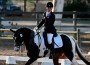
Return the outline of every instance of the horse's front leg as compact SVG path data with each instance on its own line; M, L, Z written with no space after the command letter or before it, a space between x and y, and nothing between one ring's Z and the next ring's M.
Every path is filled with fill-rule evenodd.
M38 57L34 58L31 58L27 61L25 65L30 65L31 64L36 60L37 60Z
M31 64L36 60L37 60L39 52L38 50L37 52L33 53L34 52L31 53L27 52L27 56L31 58L26 62L26 64L24 65L30 65Z

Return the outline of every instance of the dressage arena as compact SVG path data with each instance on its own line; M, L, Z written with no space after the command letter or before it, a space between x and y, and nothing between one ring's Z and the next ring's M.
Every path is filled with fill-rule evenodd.
M26 62L29 58L28 57L14 56L0 56L0 61L1 61L6 62L4 64L14 65L19 65L19 64L23 65L25 61ZM47 57L43 58L40 58L32 64L35 65L52 65L53 61L52 63L52 59L50 59ZM59 63L61 63L63 65L70 65L72 63L67 59L59 59ZM80 60L77 60L77 61L80 65L84 65L84 62ZM3 64L2 62L1 63ZM21 62L21 63L20 64L20 62Z
M29 58L28 57L14 56L0 56L0 65L6 65L4 64L11 65L24 65L25 63ZM36 61L31 65L53 65L52 59L50 59L47 57L43 58L36 59L38 60ZM71 65L71 62L67 59L59 59L59 63L61 63L61 65ZM83 61L79 60L77 60L78 64L81 65L85 65L85 63Z

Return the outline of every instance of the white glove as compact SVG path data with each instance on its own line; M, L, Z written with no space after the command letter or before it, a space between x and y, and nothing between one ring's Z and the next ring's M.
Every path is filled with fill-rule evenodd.
M38 27L36 27L35 26L34 31L37 31L38 29Z

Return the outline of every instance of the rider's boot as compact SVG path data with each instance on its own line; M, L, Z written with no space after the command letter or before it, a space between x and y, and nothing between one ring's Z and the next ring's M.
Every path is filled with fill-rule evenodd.
M50 50L50 54L49 58L52 59L53 55L54 48L53 43L49 44L48 45L48 46Z

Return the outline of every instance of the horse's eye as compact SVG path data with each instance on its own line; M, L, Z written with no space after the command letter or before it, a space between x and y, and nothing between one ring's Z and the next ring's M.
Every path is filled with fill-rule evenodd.
M22 33L21 35L20 33L20 37L23 37Z

